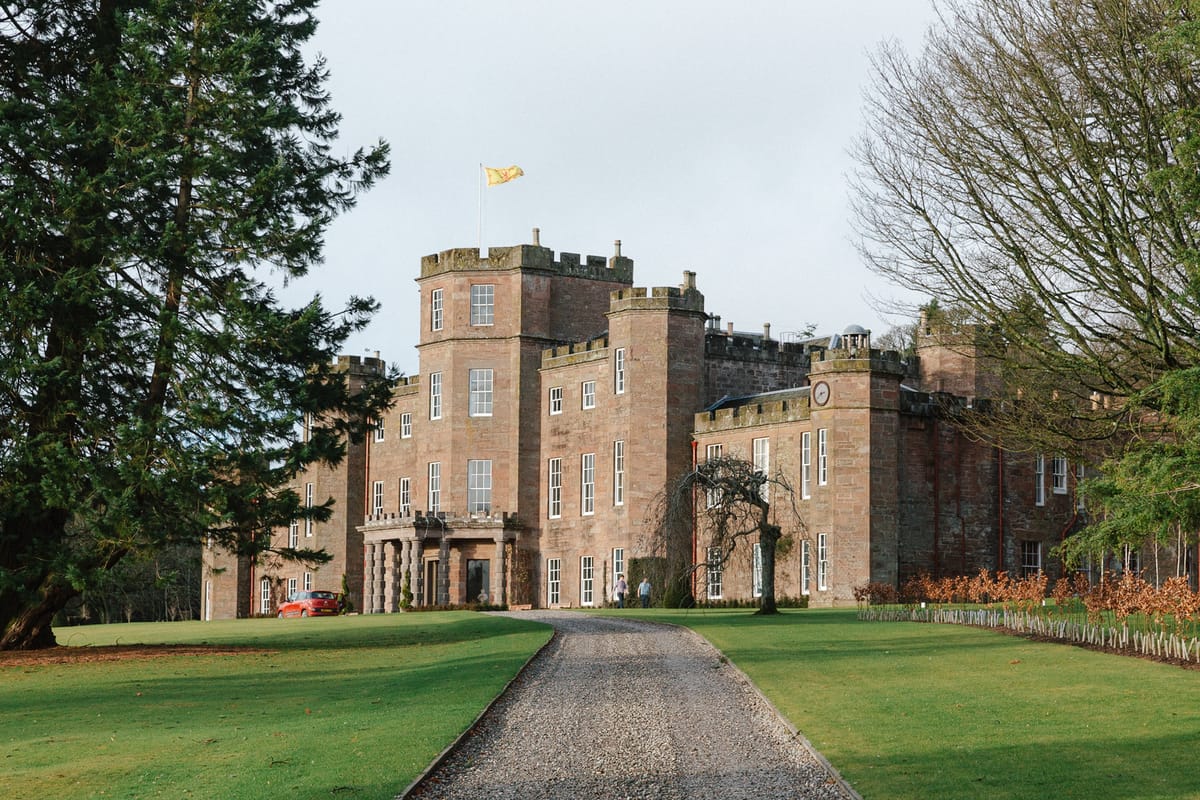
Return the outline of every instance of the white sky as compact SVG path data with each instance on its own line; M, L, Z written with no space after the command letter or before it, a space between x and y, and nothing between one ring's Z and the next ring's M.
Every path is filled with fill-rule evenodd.
M897 39L915 53L934 14L928 0L602 0L325 0L314 45L329 61L334 106L344 117L340 132L347 152L383 137L392 145L392 174L331 226L323 265L288 289L284 299L297 303L318 291L334 306L351 294L375 296L384 306L369 328L346 344L346 353L377 351L409 375L416 371L419 260L424 254L477 245L479 166L521 165L526 176L484 191L484 246L505 246L531 242L531 228L541 228L541 244L555 251L610 256L615 238L634 263L635 286L678 286L684 270L694 270L708 311L748 332L771 322L773 337L813 324L820 335L839 331L854 322L881 334L899 320L876 309L877 301L900 293L865 270L851 243L848 207L849 146L862 127L862 91L868 79L868 55L884 39Z

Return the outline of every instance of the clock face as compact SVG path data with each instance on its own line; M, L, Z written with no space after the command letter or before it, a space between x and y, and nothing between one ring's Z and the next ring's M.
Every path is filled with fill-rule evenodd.
M823 406L829 401L830 391L828 384L823 381L813 384L812 391L812 399L815 404Z

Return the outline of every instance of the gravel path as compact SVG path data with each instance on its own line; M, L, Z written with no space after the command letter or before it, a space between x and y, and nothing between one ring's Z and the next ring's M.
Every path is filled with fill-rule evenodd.
M555 626L558 635L456 749L405 797L536 800L541 798L671 800L702 798L773 800L785 798L856 799L807 748L735 668L727 665L710 645L691 631L630 620L566 612L520 612L520 618L542 620Z

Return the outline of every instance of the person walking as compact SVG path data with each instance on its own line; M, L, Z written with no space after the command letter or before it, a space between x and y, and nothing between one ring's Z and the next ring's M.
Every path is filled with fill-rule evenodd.
M642 608L648 608L651 590L651 584L648 578L644 577L638 588L638 593Z
M628 591L628 585L623 574L618 574L618 579L614 587L614 598L617 602L619 608L624 608L625 598Z

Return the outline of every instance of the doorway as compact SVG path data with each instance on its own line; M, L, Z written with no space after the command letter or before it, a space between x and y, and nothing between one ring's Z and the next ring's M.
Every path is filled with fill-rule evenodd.
M489 577L490 569L490 560L482 559L468 559L467 564L466 596L463 600L467 603L490 603Z
M436 559L425 561L425 580L423 604L427 606L431 606L436 605L438 596L438 571L439 561Z

